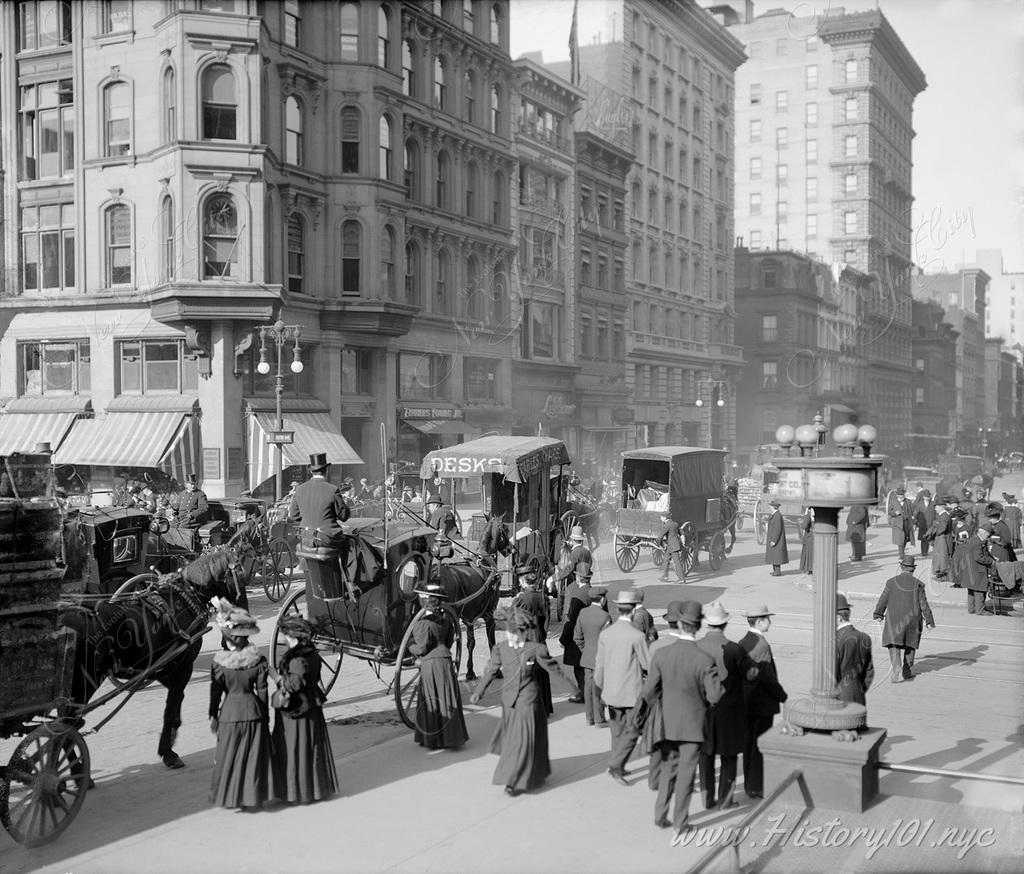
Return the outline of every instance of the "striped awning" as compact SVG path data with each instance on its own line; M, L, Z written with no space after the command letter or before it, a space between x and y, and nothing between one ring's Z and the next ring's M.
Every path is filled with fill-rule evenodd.
M192 416L187 416L178 411L149 413L133 412L110 413L103 420L81 420L54 456L54 463L101 466L153 468L162 469L183 483L183 473L199 470L200 445L198 421Z
M10 412L0 415L0 455L16 452L31 452L39 442L49 442L52 449L56 449L65 438L78 413L62 411L64 412L26 413Z
M329 463L354 465L364 463L335 425L328 413L285 413L283 420L284 430L294 431L294 443L282 445L282 467L308 464L310 454L325 452ZM276 430L276 417L268 413L255 412L249 415L248 443L248 480L250 488L254 489L275 474L275 446L266 442L266 432Z

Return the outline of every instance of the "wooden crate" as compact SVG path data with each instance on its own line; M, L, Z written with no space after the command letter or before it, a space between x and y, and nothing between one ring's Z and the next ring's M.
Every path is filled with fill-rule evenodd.
M62 555L62 517L59 505L51 499L26 500L0 499L0 570L24 561L58 561Z
M32 612L12 610L0 611L0 650L5 650L9 646L19 645L27 641L44 638L57 631L59 610L54 607L49 609L38 609ZM0 653L0 662L6 657L5 653Z
M61 628L16 643L4 644L0 661L0 723L7 719L46 714L58 699L67 694L70 689L74 661L75 633L69 629Z
M0 615L10 612L22 612L40 610L55 607L60 599L63 574L63 569L51 567L37 570L21 570L14 572L6 572L0 568Z

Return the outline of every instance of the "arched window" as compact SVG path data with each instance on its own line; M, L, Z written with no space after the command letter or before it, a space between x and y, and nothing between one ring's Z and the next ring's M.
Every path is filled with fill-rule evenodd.
M410 242L405 245L405 298L407 303L421 305L420 279L422 275L419 248L415 243Z
M159 218L161 249L161 276L164 281L172 281L176 275L176 259L174 206L172 198L168 195L163 197L160 204Z
M360 291L361 232L359 224L354 221L345 221L342 226L342 294L346 296L358 296Z
M497 4L492 4L490 10L490 23L489 30L490 42L496 45L500 44L501 36L501 11Z
M382 6L378 11L377 54L377 65L386 69L390 67L391 58L390 43L390 18L389 11Z
M395 274L394 251L394 231L390 226L386 226L381 237L381 274L380 278L382 297L388 299L395 299Z
M467 70L464 77L463 87L464 95L464 116L466 121L471 124L477 124L476 97L476 76L474 70Z
M305 229L303 219L298 214L294 214L289 218L287 227L288 275L288 288L290 292L299 293L304 293L304 269Z
M438 253L436 264L436 295L434 312L447 314L451 312L450 302L451 280L451 258L446 248L441 248Z
M176 104L176 87L174 70L169 67L164 72L162 82L162 89L163 111L162 118L163 122L162 139L164 143L171 142L177 138Z
M466 261L466 317L472 320L482 321L485 308L484 290L481 285L480 280L478 259L471 255Z
M502 117L500 100L501 96L499 86L492 86L491 90L490 125L490 132L497 134L501 134Z
M435 57L434 66L434 106L440 110L447 111L448 107L446 78L448 63L445 57L439 55Z
M341 60L345 62L354 62L359 60L359 7L357 3L351 2L342 2L340 12L341 38Z
M477 202L479 191L479 170L476 161L472 161L468 164L466 172L465 195L465 213L467 217L476 218L478 213Z
M441 209L450 210L450 180L451 170L450 159L445 151L439 151L437 159L437 167L435 201L435 206Z
M210 66L204 73L202 83L202 109L203 139L235 140L236 134L237 102L235 76L228 65L216 64Z
M202 279L239 279L239 249L240 235L237 209L233 199L229 194L215 194L207 199L203 211L203 266Z
M131 86L126 82L116 82L105 86L103 93L104 131L104 155L109 158L132 154L131 139Z
M493 176L492 207L492 220L493 224L504 227L508 224L506 200L507 196L506 183L506 176L500 171L496 171Z
M285 162L298 166L303 166L303 115L301 106L297 98L289 95L285 102Z
M418 145L415 140L410 139L405 142L403 159L404 181L407 200L422 200L422 195L420 189L420 154Z
M341 114L341 138L342 142L341 169L342 174L359 174L360 131L361 121L360 111L353 107L345 107Z
M492 322L497 325L504 322L509 312L507 287L508 277L504 262L500 261L495 265L492 286L491 314Z
M415 69L414 63L415 53L415 49L413 43L407 39L402 41L402 89L404 95L414 98L417 96L416 92Z
M379 174L381 179L393 181L392 138L391 123L387 116L382 115L379 124Z
M105 213L106 273L106 279L109 286L132 284L132 234L130 209L127 205L117 204L109 207Z

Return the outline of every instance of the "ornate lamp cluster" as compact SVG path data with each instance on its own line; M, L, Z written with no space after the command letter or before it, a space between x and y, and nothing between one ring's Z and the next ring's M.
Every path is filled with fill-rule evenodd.
M300 356L299 338L301 330L301 325L287 325L279 318L273 325L260 327L260 333L261 339L260 358L256 368L259 374L266 376L271 372L271 366L268 359L268 337L276 344L278 352L278 375L281 376L281 352L288 339L293 339L293 359L290 366L291 371L296 374L302 373L304 366Z
M783 425L778 428L775 435L776 442L790 454L794 444L798 447L800 456L819 455L824 445L827 428L820 413L814 416L814 424L801 425L794 429L791 425ZM878 438L877 429L870 425L857 426L852 424L846 424L836 427L831 434L840 456L852 457L856 448L860 447L863 458L870 457L871 448Z

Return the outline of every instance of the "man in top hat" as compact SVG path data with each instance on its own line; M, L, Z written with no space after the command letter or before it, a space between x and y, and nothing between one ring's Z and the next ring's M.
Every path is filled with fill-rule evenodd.
M198 479L196 473L187 473L184 491L180 497L177 512L177 526L183 528L197 529L209 519L209 508L207 496L198 486Z
M606 604L607 589L602 586L593 586L589 590L590 604L580 611L573 634L573 640L580 652L580 665L584 674L584 684L583 689L585 713L587 724L606 728L608 724L599 692L595 685L594 677L598 640L603 629L611 623Z
M303 546L310 547L340 545L343 533L342 524L350 518L350 511L338 487L326 480L330 466L325 453L310 454L310 479L296 487L288 513L289 522L301 522Z
M704 741L707 709L721 699L722 689L713 658L697 646L695 637L701 623L702 608L698 601L672 602L666 620L678 622L678 631L673 632L677 640L670 645L659 648L652 657L648 674L641 696L648 708L657 702L661 702L663 739L657 742L660 755L657 798L655 804L655 824L661 828L673 827L672 846L679 844L688 830L689 805L701 749ZM672 820L669 819L669 804L675 794Z
M934 629L935 623L926 595L924 584L913 575L917 563L911 555L900 560L900 574L888 579L874 610L874 620L884 621L882 643L889 651L892 668L890 680L895 684L911 677L915 654L920 642L922 627L925 623L929 629Z
M760 605L747 612L748 630L739 643L759 669L756 680L744 682L744 695L747 711L747 733L743 757L744 789L749 798L763 798L763 758L757 743L759 736L770 729L777 714L788 697L778 679L777 671L770 645L766 635L771 626L772 613L766 605Z
M922 539L922 552L926 541L933 545L932 556L932 574L934 578L941 580L946 579L949 571L952 548L952 522L947 504L940 502L934 507L934 518L925 535Z
M1010 532L1010 546L1015 550L1022 548L1022 511L1014 494L1003 493L1004 505L1003 518Z
M906 494L905 488L901 486L888 496L886 510L891 532L892 542L897 548L900 559L904 557L907 546L912 546L914 542L913 527L913 508Z
M643 633L632 624L633 614L640 601L639 592L627 588L619 593L614 603L617 620L599 632L593 680L599 691L601 700L607 706L611 732L611 750L608 772L619 785L627 786L625 768L641 734L633 724L633 708L642 690L643 678L650 664L647 643Z
M927 557L931 540L929 533L931 527L935 520L936 510L932 500L930 489L922 489L918 494L914 504L914 519L917 531L917 537L921 545L920 550L922 557Z
M579 615L590 603L591 564L582 561L576 568L576 578L565 593L565 614L559 640L563 648L563 664L572 668L578 692L567 700L574 703L584 703L583 693L585 677L580 661L581 651L575 642L575 631Z
M725 629L730 617L721 603L716 601L705 606L703 612L704 622L707 627L705 636L697 641L697 646L715 660L718 677L724 689L721 698L710 708L705 740L700 755L700 779L705 810L717 806L723 810L737 806L733 798L739 754L745 750L747 717L743 684L757 680L759 669L741 645L726 638ZM715 756L721 757L721 764L716 802L715 781Z
M771 576L782 577L781 566L788 563L789 559L784 520L780 508L780 501L772 499L769 504L773 509L772 513L767 522L765 543L766 547L764 562L773 566Z
M836 679L840 701L865 704L865 694L873 682L874 674L872 655L872 641L869 635L856 629L850 621L851 609L845 594L837 593L836 671Z
M426 506L429 526L436 529L449 539L459 536L459 527L455 515L451 509L440 496L432 496L427 502Z
M655 537L659 542L663 542L665 551L661 572L660 581L667 581L670 563L674 566L676 577L675 583L686 583L686 568L683 559L683 545L679 524L673 519L669 513L661 513L662 528Z
M959 582L967 591L967 613L986 616L993 615L985 609L985 601L989 586L990 569L994 561L987 547L987 543L994 530L992 525L985 523L969 536L963 546L963 552L959 565L960 577Z
M592 552L585 543L585 536L582 526L577 525L572 527L569 540L571 548L566 556L559 561L559 565L548 580L548 589L550 593L564 599L566 589L576 578L578 566L582 563L593 564Z

